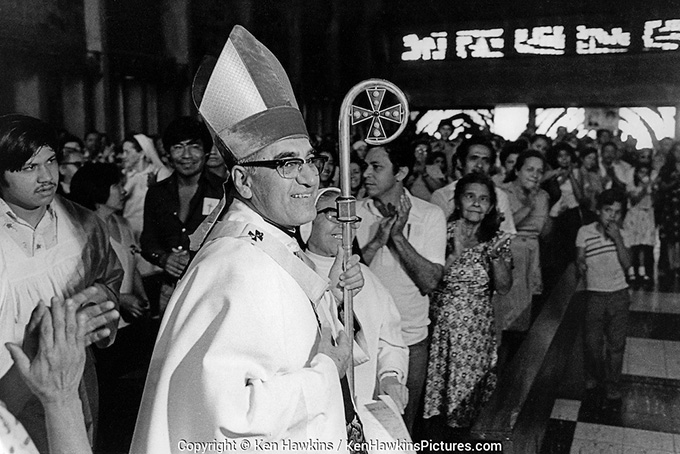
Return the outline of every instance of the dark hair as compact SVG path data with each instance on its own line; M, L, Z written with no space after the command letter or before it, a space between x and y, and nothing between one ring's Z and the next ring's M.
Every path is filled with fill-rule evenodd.
M586 146L580 151L580 157L581 161L583 161L585 157L591 154L598 154L598 150L594 147Z
M316 155L317 154L325 153L329 155L333 162L333 166L339 166L339 157L337 153L333 144L327 142L323 142L315 151Z
M596 133L596 137L599 138L604 134L607 133L612 137L614 135L612 131L608 129L604 128L599 128L601 129L597 129Z
M427 158L425 158L425 165L426 165L430 166L434 164L435 159L440 158L444 161L444 169L441 171L446 175L449 171L449 167L447 163L446 162L446 155L441 151L435 151L431 153L428 153Z
M82 140L76 136L66 133L68 134L63 135L59 141L58 150L55 150L59 163L68 155L76 151L71 150L64 152L64 147L66 143L73 142L78 143L81 149L81 153L83 153L85 148Z
M546 156L547 163L554 169L559 167L558 163L559 151L566 151L569 155L573 164L575 164L577 159L575 151L573 147L569 144L565 142L559 142L553 146L547 151Z
M677 161L673 152L672 153L673 147L670 152L666 154L665 162L659 171L659 179L667 182L671 179L671 175L676 171L676 165ZM675 145L672 146L675 147Z
M652 169L652 167L650 163L638 163L635 165L634 182L636 186L640 184L640 180L638 176L638 171L643 169L647 169L648 170L648 174L651 175Z
M350 164L353 163L357 164L360 168L362 172L366 170L367 166L367 165L364 160L363 160L355 153L350 153Z
M499 157L501 165L505 166L505 164L509 156L513 154L519 154L527 149L527 144L525 140L518 140L518 141L506 143L501 150Z
M527 159L532 158L536 158L541 160L545 166L546 162L545 158L541 152L532 149L528 149L519 154L514 168L508 176L505 181L507 182L514 181L517 177L517 171L522 168Z
M213 140L205 124L192 117L184 116L175 119L166 127L163 133L162 138L163 145L166 151L170 152L171 147L183 141L190 140L201 140L206 155L211 151L213 144Z
M81 148L81 149L84 148L84 142L78 137L74 135L68 133L63 135L59 141L59 148L62 149L65 145L66 143L73 142L77 143Z
M598 195L596 199L596 209L600 210L602 207L612 205L616 202L619 202L624 210L627 199L625 192L617 189L607 189Z
M540 139L546 141L549 146L552 142L550 138L543 134L534 134L532 137L531 135L530 144L531 145L536 141Z
M425 164L430 165L434 164L434 161L438 158L442 158L444 161L444 167L446 167L446 156L443 151L433 151L432 153L428 154L426 159L425 160Z
M140 143L137 140L134 136L137 133L128 133L124 138L122 142L121 143L121 148L123 143L128 142L132 143L134 147L138 152L142 152L143 150Z
M422 145L426 146L428 155L432 150L431 142L425 139L416 139L418 140L414 140L411 144L411 149L415 151L415 149L418 145Z
M393 166L393 173L396 175L401 167L408 167L408 174L411 173L415 164L415 157L413 152L406 147L402 140L396 140L388 144L368 146L367 155L372 149L379 148L383 148L388 156L389 159Z
M604 150L604 148L609 146L613 147L615 151L618 151L619 149L618 145L615 142L611 141L610 141L603 144L602 145L601 149Z
M500 225L497 207L497 199L494 182L488 176L476 172L472 172L458 180L455 187L454 200L455 208L449 220L461 219L460 201L467 186L476 183L486 186L489 192L491 206L490 210L481 222L477 234L477 238L480 243L490 241L497 233Z
M91 210L96 210L96 204L105 204L109 198L111 186L120 182L122 176L119 169L115 164L109 163L87 163L76 172L71 181L69 198L75 202Z
M464 167L466 162L467 157L469 153L470 148L475 145L479 145L487 147L490 151L490 162L492 166L495 165L496 157L496 151L492 143L486 138L482 136L478 135L474 135L469 138L463 140L457 148L456 153L459 162L462 167Z
M4 171L18 172L30 158L42 147L46 146L51 148L56 154L60 152L56 130L51 126L39 119L19 114L8 114L0 117L0 183L5 184Z
M454 129L453 122L453 117L449 117L449 118L442 119L439 123L437 128L437 132L442 126L448 126Z

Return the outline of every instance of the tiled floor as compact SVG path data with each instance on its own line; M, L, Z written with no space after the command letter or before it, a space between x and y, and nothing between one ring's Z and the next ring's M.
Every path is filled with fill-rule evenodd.
M634 292L624 358L621 408L602 408L602 396L581 396L581 400L570 398L556 399L541 448L541 454L579 453L583 454L604 453L629 454L635 453L660 454L680 453L680 293L658 293Z

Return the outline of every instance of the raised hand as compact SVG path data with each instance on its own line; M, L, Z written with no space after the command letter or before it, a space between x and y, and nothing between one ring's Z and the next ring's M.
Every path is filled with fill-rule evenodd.
M116 323L120 316L113 301L108 300L108 296L95 286L87 288L70 298L74 303L77 308L77 316L78 328L84 338L85 346L89 346L91 344L107 338L111 335L111 330L106 326Z
M41 301L32 313L25 338L38 337L38 347L35 356L13 343L6 344L21 376L31 390L44 404L65 401L78 398L78 389L83 373L85 361L85 336L83 330L79 328L77 317L77 304L71 299L62 301L55 297L51 301L52 307L48 310Z
M406 224L408 220L409 215L412 205L408 197L403 193L400 198L399 206L397 208L396 215L396 219L391 228L390 233L391 237L403 235L403 231Z
M514 235L506 232L501 235L492 245L490 251L490 255L493 257L497 257L501 255L502 249L507 241L514 237Z

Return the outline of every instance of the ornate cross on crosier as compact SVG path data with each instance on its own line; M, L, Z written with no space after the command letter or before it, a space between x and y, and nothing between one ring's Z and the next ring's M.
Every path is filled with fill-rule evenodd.
M352 104L350 113L352 126L370 119L372 120L369 132L365 140L370 144L379 144L387 138L383 125L382 120L383 119L400 124L403 122L404 109L401 103L395 105L381 110L381 107L385 93L388 89L377 86L370 87L365 90L373 110L369 110Z

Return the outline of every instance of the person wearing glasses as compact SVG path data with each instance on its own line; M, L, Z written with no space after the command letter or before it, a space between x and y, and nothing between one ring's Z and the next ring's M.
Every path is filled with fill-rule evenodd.
M75 136L67 135L60 142L60 148L61 152L58 156L59 160L59 184L57 188L57 194L67 197L70 192L70 182L74 175L82 166L87 161L83 149L83 144L81 140Z
M325 158L315 153L284 69L273 54L241 26L234 27L218 61L206 59L199 69L193 84L193 97L231 173L220 205L194 234L192 244L201 246L183 274L167 306L150 365L130 452L180 452L191 448L190 442L214 442L209 451L234 451L260 448L273 451L348 452L348 441L362 441L362 428L354 410L344 377L350 361L350 342L338 319L336 301L342 301L344 287L357 293L363 283L357 256L351 257L347 270L342 272L342 254L335 262L327 278L319 276L300 247L298 227L316 218L315 202Z
M179 117L170 123L163 133L164 148L168 151L174 171L171 176L150 186L146 195L144 205L144 222L140 241L143 257L151 263L161 268L164 272L157 276L160 286L159 308L154 308L155 313L162 314L177 281L189 262L189 237L218 203L223 195L222 181L205 167L207 156L213 145L213 141L206 127L199 121L190 117Z
M401 319L398 310L390 293L366 265L361 264L364 279L364 287L354 300L354 311L357 323L355 339L357 343L354 351L356 396L360 404L370 403L379 395L387 394L391 397L402 414L408 401L408 391L406 387L409 351L403 339L401 331ZM327 276L342 245L343 228L338 216L336 200L340 195L340 190L336 188L327 188L320 191L316 205L317 215L310 227L306 253L314 264L318 273L323 276ZM351 225L356 229L360 226L360 221Z

